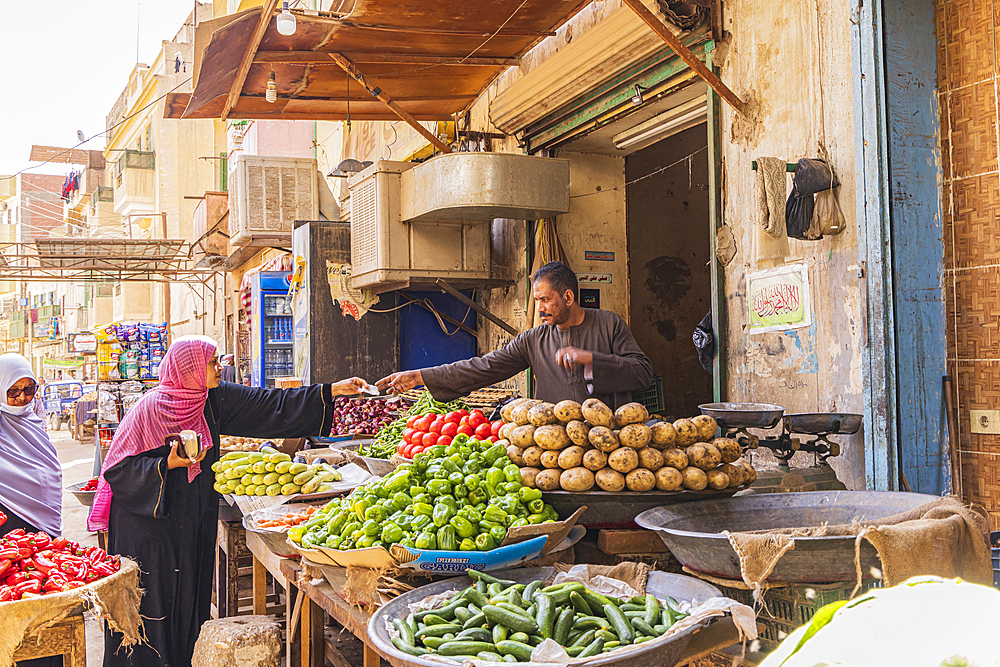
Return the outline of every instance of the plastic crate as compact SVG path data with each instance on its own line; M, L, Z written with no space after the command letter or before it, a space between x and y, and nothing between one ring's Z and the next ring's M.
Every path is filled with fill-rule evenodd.
M651 414L662 411L665 407L662 381L661 375L654 375L652 383L648 389L642 391L632 392L632 399L646 407L647 411Z
M769 652L775 649L787 635L791 634L795 629L809 622L817 611L828 604L849 598L855 587L855 581L822 584L791 584L766 590L763 595L764 608L757 610L759 622L765 626L759 637L761 651ZM712 584L718 587L725 596L756 609L752 591L722 585L713 580ZM874 579L863 580L858 595L881 586L881 581Z

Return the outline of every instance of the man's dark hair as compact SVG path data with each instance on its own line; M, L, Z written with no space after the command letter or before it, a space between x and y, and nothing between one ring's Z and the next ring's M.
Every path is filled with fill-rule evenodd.
M568 290L572 292L574 296L574 300L578 300L578 281L574 272L565 264L559 261L554 261L546 264L538 269L532 277L533 284L540 280L546 281L552 289L561 295Z

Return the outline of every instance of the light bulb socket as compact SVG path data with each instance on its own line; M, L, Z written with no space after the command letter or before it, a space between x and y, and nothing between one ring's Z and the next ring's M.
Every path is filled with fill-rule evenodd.
M272 71L269 76L269 79L266 85L265 98L268 103L275 103L277 99L276 81L274 72Z
M296 18L289 10L289 2L286 0L282 2L282 11L276 18L276 28L279 33L284 36L289 36L294 34L296 30Z

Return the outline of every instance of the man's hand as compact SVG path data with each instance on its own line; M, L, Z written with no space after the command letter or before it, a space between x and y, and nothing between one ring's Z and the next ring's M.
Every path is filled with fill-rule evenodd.
M377 381L376 385L380 390L387 391L394 394L401 394L415 387L423 384L422 376L419 370L413 371L404 371L390 375Z
M367 382L363 379L358 377L353 377L331 384L331 393L334 397L340 395L345 396L361 394L362 390L369 386Z
M593 364L593 354L589 351L574 347L563 347L556 351L555 357L557 363L567 370L571 371L574 365L586 366Z
M178 454L178 445L175 443L171 448L167 461L168 470L180 467L189 467L195 463L201 461L205 456L208 450L203 448L194 459L189 459Z

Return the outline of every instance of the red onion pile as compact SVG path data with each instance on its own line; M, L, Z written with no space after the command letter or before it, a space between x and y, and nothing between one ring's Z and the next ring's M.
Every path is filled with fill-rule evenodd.
M403 406L400 398L378 399L352 398L336 397L334 405L334 412L331 436L345 435L354 433L375 434L380 430L394 421L399 416L395 413Z

